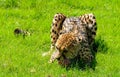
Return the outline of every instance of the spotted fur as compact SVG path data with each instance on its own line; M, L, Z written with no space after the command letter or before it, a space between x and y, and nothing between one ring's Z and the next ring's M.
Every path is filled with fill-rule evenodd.
M51 41L52 45L51 43L51 48L54 48L55 46L55 44L59 36L60 31L62 27L62 24L66 17L62 14L60 13L56 13L58 14L55 14L52 22L51 33Z
M56 48L55 53L54 51L54 55L53 53L50 60L52 62L56 59L58 59L58 62L62 64L62 65L67 64L71 63L69 62L71 61L67 61L74 58L78 56L82 60L87 64L88 64L93 61L91 60L95 58L94 57L92 54L90 46L91 46L94 41L96 33L97 28L96 23L95 16L92 14L86 14L79 17L73 17L67 18L62 14L57 14L54 16L53 23L54 25L52 26L51 33L51 38L52 46ZM59 19L59 16L62 17L64 18L59 20L60 21L56 21L54 20ZM55 22L56 23L58 27L55 26ZM68 62L69 63L64 63L64 62ZM57 53L58 51L59 53L59 54ZM54 35L55 37L52 36Z
M79 17L82 23L87 25L86 26L86 27L89 40L88 38L89 41L89 44L92 45L94 41L96 35L97 27L96 23L96 19L94 15L95 14L89 13L91 14L86 14L82 15Z

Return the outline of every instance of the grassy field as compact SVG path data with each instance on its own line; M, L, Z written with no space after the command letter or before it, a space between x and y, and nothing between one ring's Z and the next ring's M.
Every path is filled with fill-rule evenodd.
M120 0L0 0L0 77L120 77ZM59 66L56 62L52 64L47 63L50 57L51 56L43 57L42 58L42 53L49 51L50 47L50 28L54 14L59 12L64 14L69 17L72 16L80 16L81 14L90 13L94 13L96 17L98 29L96 39L99 44L98 51L96 55L96 59L97 63L95 69L96 70L87 69L82 71L81 69L73 68L69 68L71 69L67 70L64 68ZM27 37L23 40L22 36L16 37L15 37L13 32L15 28L20 28L25 30L29 30L32 34L32 35Z

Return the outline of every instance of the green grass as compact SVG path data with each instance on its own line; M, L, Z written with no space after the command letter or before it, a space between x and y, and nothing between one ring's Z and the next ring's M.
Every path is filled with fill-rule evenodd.
M86 0L88 1L82 0L49 0L51 1L45 0L0 0L0 77L45 77L49 76L54 77L65 77L63 76L70 77L119 77L120 75L120 26L120 10L119 5L120 7L120 1L118 0ZM50 47L50 28L54 14L60 12L68 16L78 16L82 14L89 13L94 13L96 17L97 21L98 29L96 39L100 44L99 48L98 46L98 51L96 55L97 64L96 65L95 70L88 69L81 71L83 70L79 70L76 68L72 68L68 70L58 65L57 62L50 64L48 63L50 56L44 57L42 57L42 53L49 51ZM32 33L32 35L27 37L24 39L21 37L15 37L13 33L13 32L16 27L17 27L30 30ZM107 46L107 50L105 49ZM99 40L102 39L103 41Z

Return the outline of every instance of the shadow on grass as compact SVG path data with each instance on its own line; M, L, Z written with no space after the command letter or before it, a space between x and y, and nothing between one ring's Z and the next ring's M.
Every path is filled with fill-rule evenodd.
M92 53L94 57L93 61L88 65L87 65L81 60L79 60L79 57L77 57L74 59L72 61L71 65L65 69L74 68L80 69L84 70L88 68L92 68L94 71L97 63L96 58L96 56L97 52L106 53L107 53L108 48L106 42L100 37L96 39L92 47L91 46Z
M92 49L94 53L95 51L96 53L99 52L103 53L107 53L108 47L106 42L100 37L96 39L94 44L93 45Z

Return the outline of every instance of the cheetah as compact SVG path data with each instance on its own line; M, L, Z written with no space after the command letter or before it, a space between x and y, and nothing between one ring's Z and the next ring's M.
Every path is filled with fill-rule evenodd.
M96 20L94 15L92 13L88 14L85 14L78 17L67 17L64 15L60 13L59 13L55 14L55 15L53 19L51 30L51 49L53 53L50 59L50 63L54 62L57 58L59 64L66 66L68 66L71 62L70 60L78 56L79 56L80 59L83 60L84 63L88 65L91 63L94 58L93 54L92 56L91 48L90 48L94 42L97 28L96 24Z

